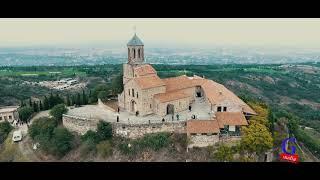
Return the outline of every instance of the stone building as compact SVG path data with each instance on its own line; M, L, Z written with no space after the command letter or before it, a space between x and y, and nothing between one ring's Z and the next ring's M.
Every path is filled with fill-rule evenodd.
M250 107L232 92L223 85L211 80L197 76L189 77L185 75L175 77L160 79L156 71L150 64L145 63L144 52L144 44L135 33L131 40L127 43L128 53L128 62L123 65L123 81L124 89L122 93L118 95L118 104L121 111L126 111L133 115L142 117L150 115L156 115L161 117L165 117L169 115L175 115L190 110L190 112L200 104L198 109L205 112L203 117L197 117L194 115L189 118L187 124L187 134L192 137L194 141L203 146L202 140L205 142L210 141L211 144L217 141L217 137L221 137L223 135L240 136L240 127L248 124L247 119L251 116L256 114Z
M0 122L9 121L7 122L13 123L13 122L18 120L19 118L17 109L20 107L17 106L9 106L5 107L0 107Z

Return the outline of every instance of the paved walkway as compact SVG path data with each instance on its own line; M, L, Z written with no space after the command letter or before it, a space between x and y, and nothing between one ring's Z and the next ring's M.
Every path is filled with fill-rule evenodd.
M191 119L191 115L196 115L197 119L209 120L211 116L209 115L210 110L210 106L205 102L203 98L196 98L195 102L191 105L193 110L190 112L188 110L176 113L172 121L172 115L167 115L163 117L162 116L154 115L140 116L136 116L125 111L121 111L120 113L114 112L105 108L102 108L97 105L88 105L72 109L69 109L67 114L69 115L88 118L93 119L97 119L106 121L111 122L116 122L118 115L119 117L119 123L138 124L145 124L149 123L161 123L163 118L164 118L166 122L170 122L177 123L175 122L185 121ZM176 114L179 114L179 121L177 119Z

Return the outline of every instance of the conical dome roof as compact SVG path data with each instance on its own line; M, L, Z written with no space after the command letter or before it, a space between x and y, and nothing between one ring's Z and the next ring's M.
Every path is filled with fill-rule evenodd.
M144 44L143 43L140 39L135 33L133 37L130 41L129 41L127 45L130 46L143 46Z

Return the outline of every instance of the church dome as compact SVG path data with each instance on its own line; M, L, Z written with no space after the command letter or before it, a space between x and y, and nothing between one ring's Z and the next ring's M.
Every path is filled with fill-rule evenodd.
M129 41L127 45L130 46L143 46L144 44L143 43L136 34L135 34L131 40Z

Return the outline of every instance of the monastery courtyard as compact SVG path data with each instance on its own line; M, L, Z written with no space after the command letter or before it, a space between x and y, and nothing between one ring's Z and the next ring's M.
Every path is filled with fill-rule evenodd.
M81 107L75 108L69 108L67 115L82 117L90 119L96 119L103 120L109 122L117 122L117 116L119 116L119 123L132 124L144 124L153 123L161 123L163 118L165 119L165 122L176 123L176 122L185 121L192 119L192 116L195 115L196 119L207 120L211 119L210 112L210 107L203 98L195 98L195 102L191 104L191 112L188 110L182 111L174 114L174 118L172 121L172 114L169 114L164 117L157 115L153 114L145 116L136 116L125 111L115 112L107 108L106 105L99 104L97 105L86 105ZM177 120L177 113L179 116L179 120Z

